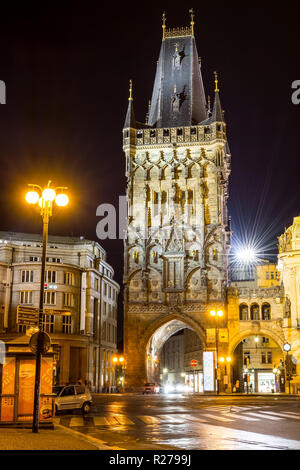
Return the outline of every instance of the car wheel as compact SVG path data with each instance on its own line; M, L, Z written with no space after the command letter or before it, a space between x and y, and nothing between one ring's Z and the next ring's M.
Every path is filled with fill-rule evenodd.
M85 413L89 413L91 409L91 406L89 402L85 402L82 406L82 412Z

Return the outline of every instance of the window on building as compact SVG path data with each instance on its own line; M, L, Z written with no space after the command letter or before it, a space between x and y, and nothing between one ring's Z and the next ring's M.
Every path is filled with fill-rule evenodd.
M269 303L264 303L262 306L262 320L271 320L271 307Z
M54 322L55 316L53 315L43 315L42 324L42 331L49 333L53 333L54 331Z
M21 273L21 281L22 283L29 282L33 282L33 270L22 270Z
M267 362L268 364L272 364L272 351L268 351L267 354Z
M244 365L246 365L246 366L250 364L250 352L244 352Z
M263 337L262 340L263 343L269 343L269 338L265 337Z
M45 273L45 282L48 283L56 283L57 275L57 271L51 270L47 270Z
M244 304L241 304L239 307L239 316L240 320L248 320L248 305Z
M106 297L107 293L107 285L108 284L104 283L104 294Z
M259 320L259 305L257 304L252 304L250 310L250 314L251 320Z
M62 332L66 334L70 334L72 331L72 316L70 315L63 315L62 318Z
M67 285L75 285L75 277L74 273L70 272L64 272L64 284Z
M94 288L98 293L99 289L99 278L95 278L94 281Z
M56 292L52 292L48 291L49 292L44 292L44 303L48 305L55 305L56 303Z
M266 272L266 279L269 280L269 272Z
M21 333L26 333L26 325L18 325L18 332Z
M20 304L32 304L33 292L31 291L20 291Z
M38 257L31 257L33 256L29 257L29 260L33 262L41 261L40 260L40 258Z
M74 294L72 293L64 293L64 306L73 307L74 307L75 302L74 299Z
M266 354L267 353L263 352L261 354L261 362L262 364L266 364Z

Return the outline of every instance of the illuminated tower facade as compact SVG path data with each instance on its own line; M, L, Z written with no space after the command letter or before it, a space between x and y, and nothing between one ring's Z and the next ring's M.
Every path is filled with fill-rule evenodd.
M225 313L219 326L226 327L226 292L228 281L228 257L231 235L227 206L230 165L230 155L226 134L226 125L220 101L218 78L215 72L215 94L212 110L206 100L194 32L194 14L192 10L190 27L167 29L165 16L163 16L163 34L151 101L145 123L138 122L134 117L132 83L130 87L128 108L123 131L123 148L126 159L127 197L127 231L124 243L124 341L126 361L126 389L132 389L148 381L159 381L159 358L162 346L171 335L183 328L189 328L195 331L201 339L204 352L214 348L208 333L214 325L208 311L221 308ZM226 348L226 338L221 347Z

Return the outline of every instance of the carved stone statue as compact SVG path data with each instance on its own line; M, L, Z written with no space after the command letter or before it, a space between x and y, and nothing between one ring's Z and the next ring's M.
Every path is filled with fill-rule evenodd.
M284 311L284 317L286 318L290 318L291 314L291 303L288 297L288 295L285 300Z

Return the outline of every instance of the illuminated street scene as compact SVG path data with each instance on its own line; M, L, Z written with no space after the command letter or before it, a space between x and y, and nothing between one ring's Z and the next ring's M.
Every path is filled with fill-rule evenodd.
M0 231L0 450L98 452L113 465L128 463L143 468L152 460L135 460L135 451L159 451L157 460L169 450L181 466L190 466L193 451L222 450L300 450L300 210L298 146L300 101L300 70L295 70L296 26L278 37L278 27L294 21L279 8L234 12L228 6L206 5L196 8L150 6L148 14L138 6L87 6L75 1L70 9L65 3L13 12L7 5L7 14L0 22L6 47L0 84L1 158ZM274 66L281 57L281 67Z

